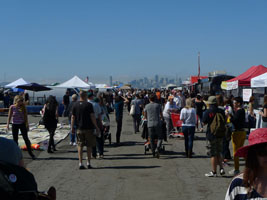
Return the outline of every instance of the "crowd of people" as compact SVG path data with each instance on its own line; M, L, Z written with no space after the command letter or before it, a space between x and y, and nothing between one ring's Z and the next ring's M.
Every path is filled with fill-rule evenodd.
M124 107L132 118L134 134L141 132L146 144L148 143L153 157L159 158L162 151L162 142L170 137L174 128L172 118L173 113L179 114L182 124L181 129L184 136L184 153L187 158L192 158L195 153L193 147L196 131L201 132L206 131L207 153L211 160L211 170L204 175L207 177L216 177L218 165L220 176L225 175L224 165L227 165L229 160L233 158L234 162L234 167L228 174L236 176L229 188L227 192L226 199L232 199L239 192L244 192L243 190L235 189L238 184L245 183L241 186L249 189L247 195L262 195L266 197L266 179L262 178L267 176L266 169L266 148L267 142L266 138L267 118L267 95L264 96L263 108L259 113L262 119L262 129L258 129L249 135L249 149L241 152L250 128L255 128L256 120L254 103L255 99L251 96L248 107L245 110L243 99L239 97L217 95L215 96L204 96L179 90L133 90L124 91L118 90L113 93L104 93L92 91L80 91L79 98L77 94L72 95L70 101L70 95L67 91L63 98L64 111L62 116L68 118L70 125L70 145L77 145L79 162L79 169L92 169L91 158L104 159L104 144L106 135L109 134L110 124L109 115L114 111L116 126L116 137L115 146L121 146L121 134L123 121ZM8 130L12 119L12 133L14 142L18 145L18 132L20 129L27 148L28 152L32 159L36 159L31 149L31 143L28 137L29 124L25 104L22 95L17 95L14 99L14 104L9 107L7 126ZM45 127L49 133L49 143L47 152L52 153L56 151L54 137L57 126L59 116L58 111L58 103L54 96L49 96L42 111L42 117ZM240 174L239 159L240 156L246 157L246 165L244 173ZM83 162L83 147L87 146L87 157L86 168ZM231 141L233 152L231 153L229 146Z

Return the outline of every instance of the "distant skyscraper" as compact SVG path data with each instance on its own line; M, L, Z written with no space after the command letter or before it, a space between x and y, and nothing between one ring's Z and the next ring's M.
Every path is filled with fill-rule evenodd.
M155 75L155 82L158 83L159 81L159 76L157 75Z
M112 76L109 77L109 82L110 86L113 86Z

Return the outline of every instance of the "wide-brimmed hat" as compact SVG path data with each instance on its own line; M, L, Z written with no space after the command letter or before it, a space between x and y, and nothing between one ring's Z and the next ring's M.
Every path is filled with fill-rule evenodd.
M260 128L251 132L248 139L249 144L243 147L239 148L235 154L235 156L242 157L246 157L248 152L249 148L258 144L267 143L267 128Z
M215 96L210 96L208 99L207 104L208 104L212 105L217 103L217 100Z

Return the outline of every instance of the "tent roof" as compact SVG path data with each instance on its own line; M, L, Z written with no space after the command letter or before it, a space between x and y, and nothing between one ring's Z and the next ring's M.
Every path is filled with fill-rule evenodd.
M251 79L251 87L267 87L267 72L263 74L262 74Z
M207 76L198 76L200 77L196 76L191 76L190 78L191 84L197 83L198 81L198 79L204 79L209 77Z
M29 82L27 82L22 78L17 79L16 81L12 82L5 86L5 88L14 88L19 85L29 84L27 83Z
M77 76L74 76L74 77L67 81L56 86L54 87L67 88L86 88L90 89L91 87L92 86L86 83L81 79Z
M252 78L260 75L266 72L267 72L267 68L266 67L262 65L257 65L259 66L253 66L248 69L248 70L236 77L227 81L227 82L231 82L238 81L238 86L250 86L250 82Z

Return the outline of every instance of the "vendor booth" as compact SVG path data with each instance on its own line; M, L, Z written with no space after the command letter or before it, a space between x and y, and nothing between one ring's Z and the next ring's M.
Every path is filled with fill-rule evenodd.
M246 71L240 75L234 78L227 81L227 90L231 90L236 89L239 87L244 86L249 86L250 88L251 84L250 84L251 79L255 77L265 73L267 72L267 68L265 66L261 65L257 66L253 66Z
M226 86L227 84L226 90L231 90L231 93L235 96L242 96L242 90L239 89L250 88L251 86L251 79L267 72L267 68L266 67L262 65L257 65L259 66L253 66L248 69L248 70L236 77L227 81L226 82Z
M266 89L267 85L267 72L263 74L262 74L251 79L251 86L252 88L265 87Z
M87 83L78 77L79 76L74 76L74 77L67 81L56 86L54 87L63 88L74 88L91 89L95 89L95 85L92 83Z

